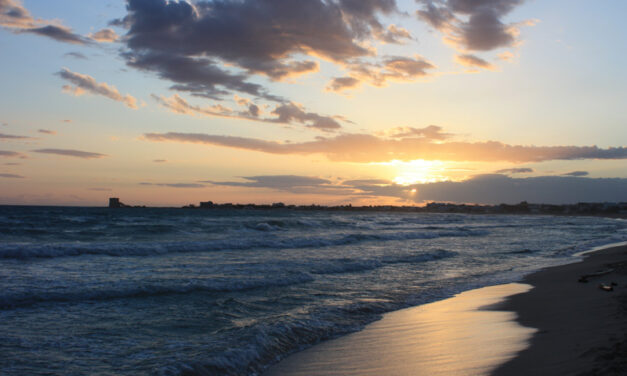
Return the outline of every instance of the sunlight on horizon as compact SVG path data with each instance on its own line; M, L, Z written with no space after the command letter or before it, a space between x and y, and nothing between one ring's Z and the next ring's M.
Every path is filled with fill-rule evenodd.
M398 161L397 160L385 164L392 166L396 169L395 177L393 180L394 183L405 186L416 184L434 183L437 182L450 180L449 176L444 175L444 162L440 161L415 160L407 162Z

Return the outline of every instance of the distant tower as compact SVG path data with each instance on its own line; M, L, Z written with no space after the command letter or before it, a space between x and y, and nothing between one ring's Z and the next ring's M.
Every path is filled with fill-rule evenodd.
M121 206L121 204L119 198L109 198L109 208L120 208Z

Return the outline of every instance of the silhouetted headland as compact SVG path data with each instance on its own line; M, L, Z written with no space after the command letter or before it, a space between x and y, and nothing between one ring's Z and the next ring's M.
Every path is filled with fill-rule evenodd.
M627 202L613 203L609 202L603 203L583 203L558 205L552 204L535 204L524 201L513 205L504 203L497 205L463 204L443 203L433 202L423 206L410 206L380 205L354 206L350 204L345 205L329 206L315 204L309 205L289 205L281 202L269 204L259 204L215 203L211 201L204 201L197 205L191 204L181 207L185 209L235 209L258 210L304 210L327 211L349 211L364 212L373 211L378 212L382 211L401 212L434 213L488 214L535 214L558 215L595 215L627 218ZM109 208L121 208L142 207L146 206L131 206L123 204L118 198L109 198Z
M127 205L121 202L119 198L109 198L109 203L108 207L111 208L145 208L145 206L135 206Z

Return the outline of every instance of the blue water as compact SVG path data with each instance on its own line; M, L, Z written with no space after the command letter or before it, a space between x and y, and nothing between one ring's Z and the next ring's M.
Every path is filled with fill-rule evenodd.
M268 366L288 354L323 340L359 329L388 311L441 299L467 289L515 280L537 268L570 262L574 253L603 244L627 240L626 220L586 217L504 216L437 214L219 210L0 207L0 375L131 375L260 374Z

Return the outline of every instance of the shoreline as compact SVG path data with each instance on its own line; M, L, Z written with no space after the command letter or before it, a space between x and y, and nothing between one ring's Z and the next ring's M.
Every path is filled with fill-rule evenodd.
M320 343L303 351L291 355L267 370L263 376L377 376L381 375L412 376L416 375L445 376L452 375L479 376L488 374L501 364L512 358L525 347L535 330L515 324L515 313L484 308L498 305L508 296L531 290L531 285L511 283L469 290L443 300L390 312L384 315L382 319L368 325L361 331ZM499 330L490 330L496 326Z
M582 258L571 263L545 268L527 275L521 282L469 290L451 298L387 313L378 321L368 325L361 331L327 341L291 355L266 370L264 376L287 375L365 375L370 374L421 375L420 369L429 369L429 374L435 374L444 369L442 374L503 376L541 374L562 375L620 375L627 371L627 246L623 243L612 243L577 253L572 256ZM458 357L456 366L452 367L449 360L434 365L417 354L416 333L410 333L424 318L424 310L433 312L433 306L444 306L445 311L460 305L460 298L475 293L474 299L485 302L487 295L496 300L476 306L467 306L464 314L484 314L474 325L490 316L491 324L483 327L485 331L466 336L476 345L460 344L457 340L445 344L456 352L463 351L467 358ZM444 319L426 331L460 330L453 321ZM459 366L475 357L489 357L483 365L461 370ZM392 358L407 363L400 367L378 360L383 351L393 354ZM588 277L588 283L578 283L579 277L610 269L610 273ZM617 282L610 293L602 290L597 285L601 283ZM479 350L491 344L493 350L501 353L487 355ZM493 313L509 314L505 324L501 317L494 319ZM490 289L503 288L497 298ZM517 287L528 286L528 291L512 291ZM423 345L418 351L432 352L431 348ZM451 357L431 353L431 357ZM412 356L408 358L400 356L403 352ZM383 343L384 347L377 348L377 343Z
M618 375L627 373L627 246L612 246L586 253L582 261L541 270L525 277L522 281L535 287L531 291L509 297L497 308L515 312L517 316L516 321L523 326L537 328L538 332L531 338L530 345L513 359L493 371L492 376L544 374L559 375ZM599 284L610 284L616 282L612 292L599 289ZM583 275L588 275L587 282L578 282Z

